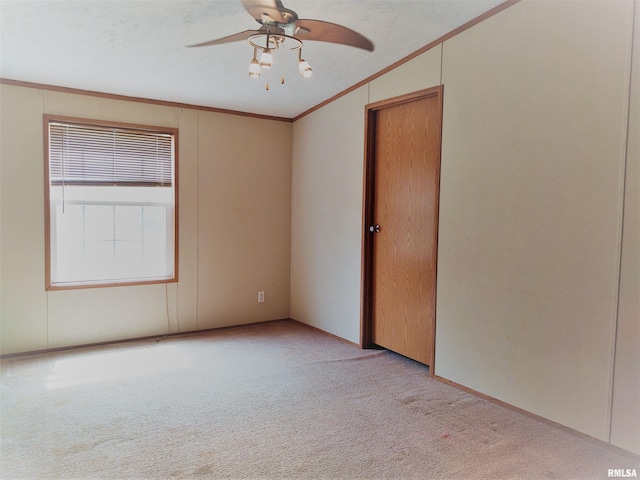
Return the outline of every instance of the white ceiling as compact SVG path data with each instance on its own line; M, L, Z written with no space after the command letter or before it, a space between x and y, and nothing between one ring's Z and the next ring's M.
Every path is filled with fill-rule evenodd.
M270 91L265 90L265 78L256 80L248 78L248 66L254 50L244 41L210 47L188 48L184 46L260 27L236 0L0 0L0 78L30 82L290 118L294 117L363 80L503 2L503 0L283 0L284 6L297 12L300 18L322 20L340 24L355 30L372 40L375 45L374 53L346 46L310 41L304 44L303 55L313 67L312 79L303 79L297 71L295 54L290 53L285 72L285 85L280 84L280 73L271 71Z

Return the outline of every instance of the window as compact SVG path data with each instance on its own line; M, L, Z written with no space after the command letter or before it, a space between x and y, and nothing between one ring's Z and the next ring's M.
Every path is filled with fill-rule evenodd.
M177 129L119 124L44 115L46 190L45 194L46 238L46 288L53 289L147 283L161 283L177 281L177 208L176 162Z

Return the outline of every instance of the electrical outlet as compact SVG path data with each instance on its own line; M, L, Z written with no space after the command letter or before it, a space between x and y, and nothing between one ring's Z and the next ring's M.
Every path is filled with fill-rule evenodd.
M257 293L258 299L258 303L264 303L265 301L265 292L263 291L258 291L258 295Z

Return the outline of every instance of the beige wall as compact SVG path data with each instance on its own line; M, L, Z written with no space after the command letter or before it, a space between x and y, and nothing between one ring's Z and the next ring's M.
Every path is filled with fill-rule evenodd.
M291 142L292 124L193 110L3 85L0 90L1 112L1 261L0 350L3 354L194 330L289 317L289 297ZM102 288L45 292L44 287L44 225L42 119L43 113L179 128L179 280L178 284ZM266 291L266 303L257 305L257 290ZM260 149L265 142L275 142L280 149Z
M636 4L635 19L631 100L629 114L629 130L624 203L624 226L622 234L622 258L620 276L620 291L615 360L611 440L613 444L640 454L640 257L640 7Z
M391 98L441 84L441 64L442 44L435 47L405 63L385 74L373 80L369 84L369 97L367 103L371 103Z
M44 198L42 144L42 133L43 93L37 90L27 89L7 89L0 87L0 159L1 177L0 193L1 201L0 222L2 239L0 257L0 273L2 288L2 303L0 307L0 333L1 351L5 353L48 348L47 323L47 295L44 289Z
M632 2L523 2L444 43L443 78L445 89L437 311L436 371L439 375L606 441L608 437L619 258L621 171L625 159Z
M359 321L352 321L359 318L361 205L362 191L362 166L364 130L361 110L367 99L367 88L362 87L295 123L293 147L292 216L291 316L295 319L315 326L353 342L359 342Z
M290 220L291 162L291 124L243 117L209 113L200 113L198 148L200 152L199 177L199 203L198 328L207 328L289 317ZM256 293L260 290L265 291L266 303L258 305Z
M444 87L443 133L435 372L441 376L608 442L613 407L614 443L637 452L637 445L621 439L640 437L636 413L640 400L637 379L638 332L637 269L623 267L622 286L619 282L622 226L622 206L631 50L633 1L522 1L361 88L369 93L328 105L294 124L291 316L352 341L358 341L360 292L359 269L361 225L364 104L442 83ZM637 262L638 241L631 226L625 233L624 264ZM619 286L626 313L618 326L631 336L619 341L624 351L614 352ZM636 178L627 193L627 213L637 221ZM361 175L351 174L351 197L344 192L342 168L357 164ZM333 288L349 310L333 308ZM322 235L340 235L343 240L333 245ZM613 395L614 354L616 358L616 385L621 385ZM328 225L341 226L338 234L325 231ZM346 250L353 258L345 263Z

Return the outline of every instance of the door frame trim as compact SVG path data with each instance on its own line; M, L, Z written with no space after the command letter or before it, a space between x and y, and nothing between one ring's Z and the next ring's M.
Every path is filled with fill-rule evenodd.
M360 334L360 348L376 348L372 341L373 281L373 236L369 231L369 226L374 224L375 160L376 119L378 112L382 109L434 96L439 99L438 107L440 111L440 141L437 164L436 203L434 239L436 254L434 261L434 270L436 274L433 303L434 307L433 341L432 356L429 366L429 374L432 378L435 373L435 308L437 281L437 262L439 215L440 185L442 139L442 121L444 85L434 87L387 99L365 105L365 133L363 195L363 203L361 259L361 311Z

